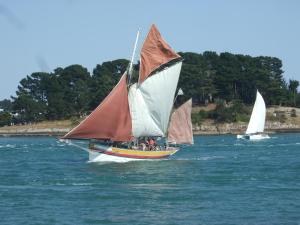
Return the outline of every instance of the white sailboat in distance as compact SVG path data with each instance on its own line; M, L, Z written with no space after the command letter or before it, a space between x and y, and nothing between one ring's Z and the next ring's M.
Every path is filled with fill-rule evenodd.
M270 138L268 135L263 133L264 131L266 112L266 106L263 98L257 89L256 99L255 102L250 119L246 132L242 135L237 135L238 140L239 139L258 140Z

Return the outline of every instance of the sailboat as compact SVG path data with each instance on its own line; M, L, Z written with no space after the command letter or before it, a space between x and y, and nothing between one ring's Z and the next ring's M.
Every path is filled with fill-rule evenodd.
M193 135L191 116L192 106L192 99L189 99L172 113L170 124L168 132L168 142L174 144L194 144Z
M263 133L264 131L266 112L266 106L263 98L259 91L257 90L255 103L252 112L248 126L245 134L241 135L237 135L237 139L241 139L258 140L270 138L268 135Z
M182 58L167 43L162 37L156 26L152 25L141 49L140 56L140 65L138 82L131 84L132 64L139 34L137 36L131 61L128 70L121 76L120 80L110 93L94 111L77 126L65 135L62 139L87 139L90 141L88 150L89 154L89 160L93 162L102 161L109 161L124 162L134 160L157 159L165 158L174 154L179 150L179 146L169 145L167 139L168 131L170 123L170 115L173 108L174 98L182 65Z

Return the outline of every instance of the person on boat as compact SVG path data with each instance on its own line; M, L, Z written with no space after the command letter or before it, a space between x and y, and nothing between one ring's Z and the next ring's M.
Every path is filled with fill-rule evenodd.
M146 146L145 143L141 143L141 148L144 152L146 150Z
M148 151L149 149L150 151L150 146L149 141L150 143L150 138L145 138L145 145Z
M149 150L153 150L155 146L155 140L152 138L150 138L149 141Z
M146 142L148 142L143 139L142 138L139 142L139 148L144 151L146 150Z

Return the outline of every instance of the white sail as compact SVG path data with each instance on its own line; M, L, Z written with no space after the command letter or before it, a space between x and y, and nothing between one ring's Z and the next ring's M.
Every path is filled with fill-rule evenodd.
M249 122L248 127L246 131L246 134L252 134L265 131L264 130L266 113L266 108L265 103L260 93L257 91L256 99L252 112L251 117Z
M134 137L151 136L165 136L168 128L169 119L171 111L173 105L174 97L177 85L182 64L182 62L179 62L149 77L142 83L140 85L136 84L132 85L129 91L129 103L130 111L132 119L132 132Z

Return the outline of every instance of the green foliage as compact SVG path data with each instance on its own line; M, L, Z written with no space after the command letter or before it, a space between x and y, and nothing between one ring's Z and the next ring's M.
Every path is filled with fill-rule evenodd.
M254 102L256 91L257 88L262 94L267 104L284 104L286 99L285 93L287 89L286 84L283 78L282 64L280 59L273 57L253 57L245 55L237 55L225 52L219 55L213 52L204 52L203 54L191 53L181 53L181 55L184 59L184 64L179 82L179 86L187 93L188 97L192 97L196 100L195 104L204 104L208 101L218 98L228 101L232 101L234 99L239 99L246 104L250 104Z
M299 85L299 81L295 80L289 80L289 84L288 89L289 89L290 99L292 99L292 102L293 106L297 106L298 105L297 102L297 89Z
M10 125L11 121L12 121L12 117L10 113L6 112L0 112L0 127L8 125Z
M229 105L231 106L227 106L224 101L220 101L218 102L215 110L210 112L209 114L209 118L213 119L217 122L244 122L249 121L249 111L245 105L239 100L235 100Z
M0 101L0 109L2 109L4 111L10 112L12 109L12 104L11 100L7 99L3 99L5 100Z
M206 118L211 118L221 122L248 121L250 112L243 104L253 104L257 89L260 91L268 105L277 105L300 106L300 95L297 91L300 82L291 79L288 84L283 78L282 63L280 59L266 56L252 57L247 55L233 54L227 52L219 54L207 51L202 54L188 52L179 54L184 58L178 87L182 88L185 94L177 99L177 105L192 97L194 105L204 105L214 101L218 107L212 112L201 111L192 116L193 122L200 123ZM13 99L0 101L0 107L5 111L18 113L18 121L25 122L31 122L49 119L77 118L86 115L99 105L117 83L130 62L124 58L112 61L105 62L96 66L91 74L82 65L72 65L65 68L56 68L52 73L37 72L27 76L20 81L16 95ZM138 78L139 62L134 68L131 83L136 82Z
M110 62L105 62L101 65L97 65L95 69L94 68L93 73L90 84L90 89L92 94L91 97L90 107L93 108L97 107L102 100L107 96L112 89L118 82L120 78L127 68L129 61L124 59L118 59L120 60L108 61Z
M192 113L191 117L192 119L192 123L195 124L201 124L203 121L204 120L208 118L208 112L204 111L205 110L201 110L197 113Z
M44 119L45 119L45 115L46 105L34 99L28 94L21 93L16 100L15 98L13 109L19 113L20 117L19 116L20 121L25 122L29 122L40 121Z
M70 118L72 126L76 126L82 121L77 117L74 116Z

